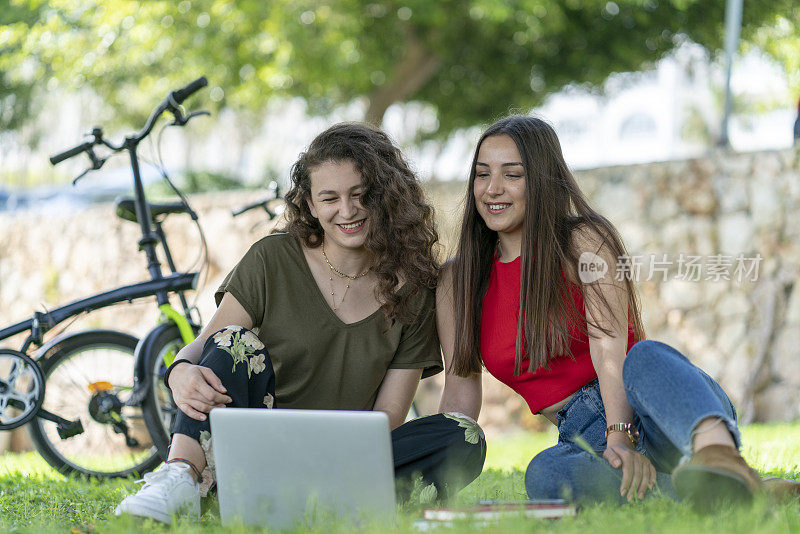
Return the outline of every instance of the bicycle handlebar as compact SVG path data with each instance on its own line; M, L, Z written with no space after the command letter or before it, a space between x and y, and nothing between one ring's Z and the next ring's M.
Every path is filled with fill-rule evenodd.
M94 143L92 142L86 142L67 150L63 152L50 157L49 159L52 165L56 165L61 162L65 160L73 157L81 153L86 151L92 147Z
M278 183L274 180L269 183L267 190L271 191L268 197L261 200L232 211L232 216L236 217L246 212L256 208L262 207L272 219L276 214L269 207L269 203L275 200L283 200Z
M208 85L207 77L203 76L183 87L169 93L154 110L149 117L145 126L139 133L127 138L118 147L102 138L102 130L98 128L93 130L94 139L86 142L50 157L50 163L54 165L88 151L91 157L91 149L96 145L103 144L115 152L134 147L149 134L158 118L166 111L172 112L176 119L174 124L183 126L193 117L203 113L199 112L190 114L185 117L178 106L196 91ZM95 165L93 168L100 168Z
M262 200L245 206L236 210L232 211L232 216L236 217L246 212L259 207L266 207L267 203L274 199L269 199L265 200Z
M208 85L207 77L203 76L201 77L186 85L186 86L171 93L172 98L176 104L180 105L187 98L192 94L202 88Z
M125 151L129 153L132 173L135 209L142 236L138 242L140 249L144 251L147 257L148 264L147 268L153 281L163 279L159 260L155 246L161 241L166 255L170 254L163 236L159 236L160 228L153 231L152 214L147 199L141 176L137 150L140 142L150 134L161 115L168 110L175 118L171 125L183 126L193 117L204 114L199 112L185 114L180 104L192 94L208 84L206 77L200 77L182 88L169 92L150 114L144 126L139 132L128 136L118 145L113 144L103 137L102 129L97 127L92 130L92 139L52 157L51 161L53 165L85 152L91 160L92 166L81 174L73 181L73 185L83 176L92 170L98 170L108 158L98 158L94 151L94 146L103 145L115 153ZM184 196L169 180L162 165L161 171L167 181L176 192L187 209L191 213L188 203ZM169 301L166 293L161 292L156 294L159 305ZM172 267L171 259L167 256L168 261ZM192 218L196 221L197 217L193 214Z

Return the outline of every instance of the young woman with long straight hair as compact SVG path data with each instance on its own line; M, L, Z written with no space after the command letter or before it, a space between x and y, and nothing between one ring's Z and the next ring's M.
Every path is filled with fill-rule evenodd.
M734 407L719 385L674 348L645 338L635 285L627 273L626 250L615 227L588 204L565 162L556 133L544 120L526 116L509 116L490 126L479 139L472 164L456 257L444 267L437 293L437 322L447 373L440 411L459 411L477 419L481 403L480 374L483 368L524 397L533 413L542 414L558 427L558 443L532 458L524 481L530 498L568 498L586 502L640 498L657 486L667 494L691 499L701 506L712 506L724 499L748 500L763 484L739 453L740 439Z

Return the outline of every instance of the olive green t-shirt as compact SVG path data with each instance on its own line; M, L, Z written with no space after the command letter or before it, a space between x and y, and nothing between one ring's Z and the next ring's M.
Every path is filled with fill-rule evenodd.
M417 316L410 325L396 322L389 330L381 309L363 320L349 324L343 323L329 306L314 279L298 241L290 235L283 233L268 236L255 243L225 279L215 295L218 305L225 292L230 292L250 315L272 361L276 379L276 407L284 408L371 410L374 404L379 387L388 369L423 369L423 378L443 370L435 322L435 297L433 291L426 288L417 292L410 301L411 309Z

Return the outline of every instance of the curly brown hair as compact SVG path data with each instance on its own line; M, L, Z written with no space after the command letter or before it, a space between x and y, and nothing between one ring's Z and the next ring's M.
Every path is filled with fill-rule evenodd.
M372 270L377 276L376 296L389 323L410 321L413 314L408 308L409 299L423 287L435 288L438 270L436 255L438 239L432 207L426 202L421 185L400 151L384 132L364 123L340 123L329 128L317 136L300 156L291 169L291 188L285 196L287 226L283 229L312 249L321 245L323 237L323 229L310 210L310 171L315 167L328 162L352 161L361 175L363 188L360 200L371 220L364 246L371 256ZM398 291L402 281L404 291Z

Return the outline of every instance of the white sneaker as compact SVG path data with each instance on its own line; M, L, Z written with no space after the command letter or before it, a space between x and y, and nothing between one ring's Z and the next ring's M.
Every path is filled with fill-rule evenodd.
M119 516L124 513L144 517L149 517L164 523L171 524L173 514L184 515L195 521L199 520L200 514L200 493L199 486L191 472L191 467L187 464L179 462L164 463L158 470L144 475L143 480L146 484L135 494L127 497L115 508L115 515Z

